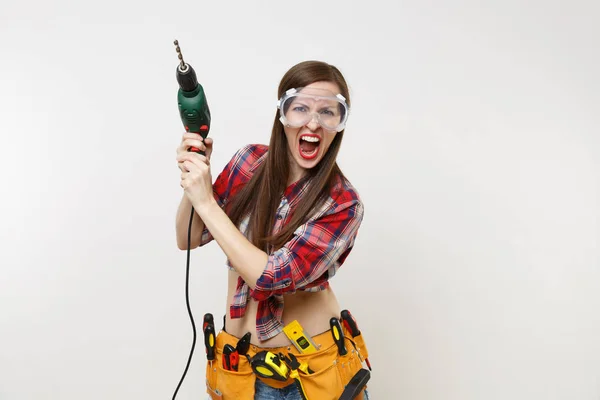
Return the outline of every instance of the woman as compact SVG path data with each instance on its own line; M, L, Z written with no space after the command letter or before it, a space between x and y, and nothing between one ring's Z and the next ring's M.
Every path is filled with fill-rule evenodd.
M190 248L202 246L214 239L226 255L229 272L225 325L217 336L217 361L207 365L208 392L213 398L234 399L268 399L272 398L301 399L299 385L291 377L282 382L253 374L249 359L264 350L283 357L290 353L310 367L311 371L298 376L308 399L338 398L353 374L361 369L366 350L361 336L358 345L345 330L347 354L341 356L330 329L330 318L340 318L341 308L328 282L350 253L363 216L363 205L356 191L342 173L336 162L349 110L349 93L345 79L336 67L317 61L306 61L292 67L281 80L278 92L279 101L269 146L248 145L238 151L212 184L210 162L213 140L186 132L176 152L184 194L177 213L177 241L180 249L187 249L189 217L192 205L196 213L193 219ZM237 372L223 366L223 349L226 344L234 346L249 331L252 345L246 357L240 357ZM306 353L290 339L283 329L294 320L300 324L314 352ZM192 147L205 151L205 156L187 150Z

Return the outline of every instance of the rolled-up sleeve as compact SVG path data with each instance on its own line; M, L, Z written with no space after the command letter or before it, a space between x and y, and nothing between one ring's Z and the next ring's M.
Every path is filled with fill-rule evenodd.
M363 216L363 204L359 199L354 198L331 208L329 212L318 218L302 225L294 232L294 236L281 248L269 256L264 271L257 281L254 289L250 291L250 296L258 301L265 300L271 296L294 292L298 289L309 287L313 284L332 276L345 260L353 247Z
M254 145L248 145L238 150L226 165L217 177L213 185L213 195L220 208L223 208L227 202L233 185L235 184L235 177L240 175L240 168L254 149ZM199 247L211 242L213 238L209 230L205 227L201 235Z

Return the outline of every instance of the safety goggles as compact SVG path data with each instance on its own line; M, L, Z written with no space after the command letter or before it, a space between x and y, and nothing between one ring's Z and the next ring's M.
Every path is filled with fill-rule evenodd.
M327 90L321 89L303 87L305 88L295 88L287 90L277 104L280 114L280 121L287 126L297 128L301 127L315 120L324 129L338 132L342 131L345 127L349 112L349 108L344 97L340 94L335 94Z

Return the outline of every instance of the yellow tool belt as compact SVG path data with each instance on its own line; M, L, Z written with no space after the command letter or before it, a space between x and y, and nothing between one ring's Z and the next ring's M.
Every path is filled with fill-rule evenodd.
M364 359L368 357L368 352L362 334L353 338L344 327L345 341L347 354L343 356L339 355L331 330L312 337L318 351L308 354L301 354L290 342L290 346L263 348L251 344L247 354L251 357L262 351L269 351L275 354L284 353L291 353L295 355L299 362L308 364L313 373L309 374L300 374L300 379L308 400L339 400L345 386L356 373L362 368ZM282 388L295 383L291 378L282 382L258 376L254 373L248 360L244 355L240 357L237 371L223 369L223 349L228 344L234 347L240 339L221 330L216 337L216 360L206 362L206 377L207 391L213 400L254 400L255 388L255 380L260 379L268 385L275 388ZM355 399L363 400L363 392Z

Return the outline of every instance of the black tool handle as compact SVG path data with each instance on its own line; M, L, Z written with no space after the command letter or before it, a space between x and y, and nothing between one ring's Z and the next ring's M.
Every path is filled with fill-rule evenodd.
M208 323L204 329L204 334L205 344L206 350L207 360L212 361L215 359L215 337L214 326Z
M223 368L226 370L233 370L234 368L232 357L232 356L235 351L235 350L232 345L228 344L227 343L224 347L223 352Z
M352 378L345 388L339 400L352 400L356 398L362 391L369 380L371 375L369 371L363 368L358 371Z
M344 339L344 334L342 328L338 319L333 316L330 320L330 325L333 337L338 349L339 354L343 356L347 354L347 350L345 346Z
M207 325L213 325L214 328L214 322L213 315L210 313L206 313L203 318L203 330L206 329Z
M245 355L249 349L250 345L251 336L251 332L247 332L238 342L236 346L236 349L239 355Z
M352 315L348 310L342 310L341 314L341 318L343 323L347 330L351 332L352 337L356 337L356 336L360 335L360 331L358 328L356 321Z

